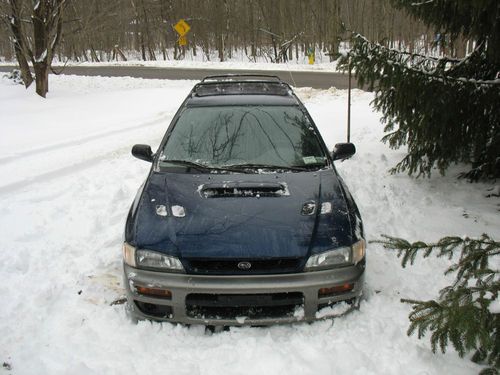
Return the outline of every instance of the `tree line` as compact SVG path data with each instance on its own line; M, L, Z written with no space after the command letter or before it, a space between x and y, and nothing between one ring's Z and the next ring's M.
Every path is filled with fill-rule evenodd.
M204 60L216 59L220 61L231 59L236 51L243 51L249 61L264 60L272 62L282 62L297 59L311 50L332 60L336 59L340 42L346 39L346 30L353 30L390 47L403 48L426 53L439 42L447 49L448 54L462 56L466 53L466 42L445 45L446 39L436 34L422 23L408 16L402 11L391 6L388 0L150 0L68 0L59 2L64 5L61 38L54 53L59 60L86 61L98 62L116 60L124 60L131 57L143 60L168 60L185 58L186 51L193 55L202 54ZM30 0L2 0L0 10L2 21L0 28L0 56L7 60L14 60L15 54L12 31L12 9L14 4L22 21L19 27L27 28L35 3ZM181 18L186 20L191 27L186 46L179 46L177 34L172 27ZM41 3L52 3L52 0L41 0Z

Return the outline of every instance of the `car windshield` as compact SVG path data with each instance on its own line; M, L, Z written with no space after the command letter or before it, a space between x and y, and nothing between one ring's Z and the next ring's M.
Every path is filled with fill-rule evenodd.
M237 168L280 168L293 170L303 170L325 166L326 158L314 129L305 113L296 106L219 106L217 107L197 107L187 108L179 117L160 156L160 166L180 165L213 168L227 168L231 171Z

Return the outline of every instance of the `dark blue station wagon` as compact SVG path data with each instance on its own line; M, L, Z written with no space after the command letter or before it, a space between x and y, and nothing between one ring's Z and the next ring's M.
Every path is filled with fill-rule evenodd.
M148 177L139 190L127 217L124 244L124 275L129 311L134 319L149 319L190 324L219 325L262 325L314 320L339 314L340 306L356 307L361 296L365 266L365 243L361 218L353 198L334 167L333 160L350 158L355 152L354 144L346 143L337 144L333 153L329 152L308 112L289 86L277 77L256 75L226 75L208 77L194 87L174 117L156 153L147 145L135 145L131 151L134 156L152 163Z

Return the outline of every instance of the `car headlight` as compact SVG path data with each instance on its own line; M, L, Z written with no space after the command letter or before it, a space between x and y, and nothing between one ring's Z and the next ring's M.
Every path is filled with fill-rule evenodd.
M310 271L333 268L337 266L352 264L356 264L364 258L366 245L364 240L361 240L349 247L342 247L330 250L319 254L313 255L309 258L305 266L305 271Z
M175 257L166 255L158 252L142 249L137 249L129 244L124 242L123 254L124 254L124 262L133 267L146 268L175 272L184 272L184 269L179 259Z

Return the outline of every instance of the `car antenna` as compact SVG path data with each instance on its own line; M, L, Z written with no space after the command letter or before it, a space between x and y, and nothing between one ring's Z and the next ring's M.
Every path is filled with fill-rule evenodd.
M351 65L351 61L349 57L348 66L348 89L347 118L347 142L350 143L350 139L351 111L351 80L352 76Z

